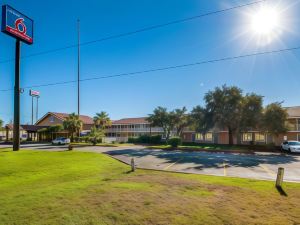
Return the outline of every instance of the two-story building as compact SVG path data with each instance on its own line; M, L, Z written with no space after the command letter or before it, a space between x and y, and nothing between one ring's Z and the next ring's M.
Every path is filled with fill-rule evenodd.
M112 121L112 126L106 130L107 141L108 140L112 140L125 142L128 141L128 138L133 137L138 137L144 135L163 135L163 129L158 127L152 127L150 123L146 120L146 117L142 117L140 118L128 118Z
M269 144L273 143L279 145L285 140L300 140L300 106L298 107L290 107L286 108L288 115L288 119L287 123L289 127L289 131L284 134L282 134L275 136L265 132L258 131L251 131L237 134L234 138L234 144ZM142 117L138 118L129 118L112 121L112 126L106 130L106 141L109 142L113 141L122 142L127 142L129 137L138 137L142 135L163 135L163 129L159 127L152 127L150 123L146 119L146 117ZM215 128L203 135L189 129L185 129L182 135L183 142L211 143L214 144L228 144L229 136L226 130L218 128ZM30 125L21 125L21 131L22 137L30 137L35 140L36 139L38 130L44 128L55 125L62 124L69 115L66 113L57 113L49 112L40 119L34 126ZM83 122L83 126L82 135L88 134L93 126L93 118L81 114L80 118ZM12 138L12 125L6 125L6 138ZM60 135L68 135L65 131Z
M300 141L300 106L296 107L288 107L286 108L288 115L287 126L288 124L289 131L285 133L281 134L277 136L266 132L258 131L260 130L254 131L250 131L237 134L234 138L234 144L248 145L249 144L271 144L273 143L278 146L285 140L296 140ZM205 143L222 144L229 144L229 138L228 131L217 128L213 129L203 136L202 134L198 134L194 132L190 132L189 134L183 134L184 141L191 142Z

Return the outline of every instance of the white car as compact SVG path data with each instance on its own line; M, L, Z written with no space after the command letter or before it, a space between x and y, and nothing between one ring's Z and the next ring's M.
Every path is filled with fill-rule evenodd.
M57 138L52 141L52 144L55 145L65 145L70 143L70 139L61 137L59 138Z
M281 148L284 151L293 152L297 153L296 152L300 153L300 142L298 141L286 141L282 143Z

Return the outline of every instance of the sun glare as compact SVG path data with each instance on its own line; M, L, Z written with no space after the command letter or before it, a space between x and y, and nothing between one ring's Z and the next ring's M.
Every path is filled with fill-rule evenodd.
M244 35L249 38L250 42L254 42L258 45L268 45L272 43L281 39L281 37L284 33L289 31L289 24L288 19L290 15L287 15L290 13L287 11L290 7L288 6L284 6L283 3L277 4L262 4L257 7L251 7L250 9L243 12L245 16L245 23L243 27L242 27Z
M251 27L254 33L261 36L266 36L272 35L280 30L280 13L274 8L262 7L258 12L254 13L251 19Z

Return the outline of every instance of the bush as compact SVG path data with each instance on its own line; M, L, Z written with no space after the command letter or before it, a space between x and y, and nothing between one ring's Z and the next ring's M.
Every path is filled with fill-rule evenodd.
M178 147L182 142L181 139L182 138L176 137L169 139L168 144L172 146L174 148Z
M138 138L135 138L131 137L129 138L128 139L128 143L133 144L138 143Z
M128 138L128 143L139 144L160 144L161 142L161 137L160 135L152 136L147 135L143 135L139 137L132 137Z
M162 140L162 139L161 135L154 135L156 136L151 136L150 141L151 144L161 144Z
M102 138L89 137L88 140L88 142L94 144L92 145L96 145L102 143Z

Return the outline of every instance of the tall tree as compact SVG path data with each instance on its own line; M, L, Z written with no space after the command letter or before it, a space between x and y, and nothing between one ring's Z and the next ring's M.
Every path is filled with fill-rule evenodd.
M74 113L73 113L69 115L63 123L64 129L69 131L69 132L71 135L71 140L73 143L74 138L74 134L79 133L82 128L83 124L84 123L80 120L79 116Z
M4 123L3 120L0 119L0 130L2 128Z
M167 141L169 140L171 133L174 128L174 117L168 112L167 108L159 107L158 107L154 110L153 114L149 114L147 121L151 123L152 127L153 126L161 127L162 128Z
M251 131L259 129L262 125L263 111L263 97L253 93L252 94L248 94L244 97L242 107L242 112L240 126L240 131Z
M179 138L180 137L184 129L190 124L189 115L188 116L186 107L181 108L183 109L176 109L170 113L171 119L173 121L175 130L176 130L176 134Z
M214 126L211 113L209 113L207 109L200 106L197 106L191 111L190 116L190 122L191 126L196 132L200 133L204 137L207 132Z
M111 126L112 125L112 121L110 120L109 116L106 112L102 111L102 112L95 114L97 115L93 118L95 127L98 129L104 130L106 128Z
M220 88L218 87L213 91L208 92L204 97L206 104L206 108L208 112L212 114L214 122L215 123L222 127L227 128L229 135L229 144L233 146L233 138L237 131L239 127L242 113L242 100L243 102L242 90L237 87L233 86L232 87L228 87L225 85Z
M284 133L288 131L287 123L286 123L288 116L288 115L285 109L283 109L281 103L273 103L271 104L270 104L265 108L263 118L263 126L266 131L277 136L281 133Z

